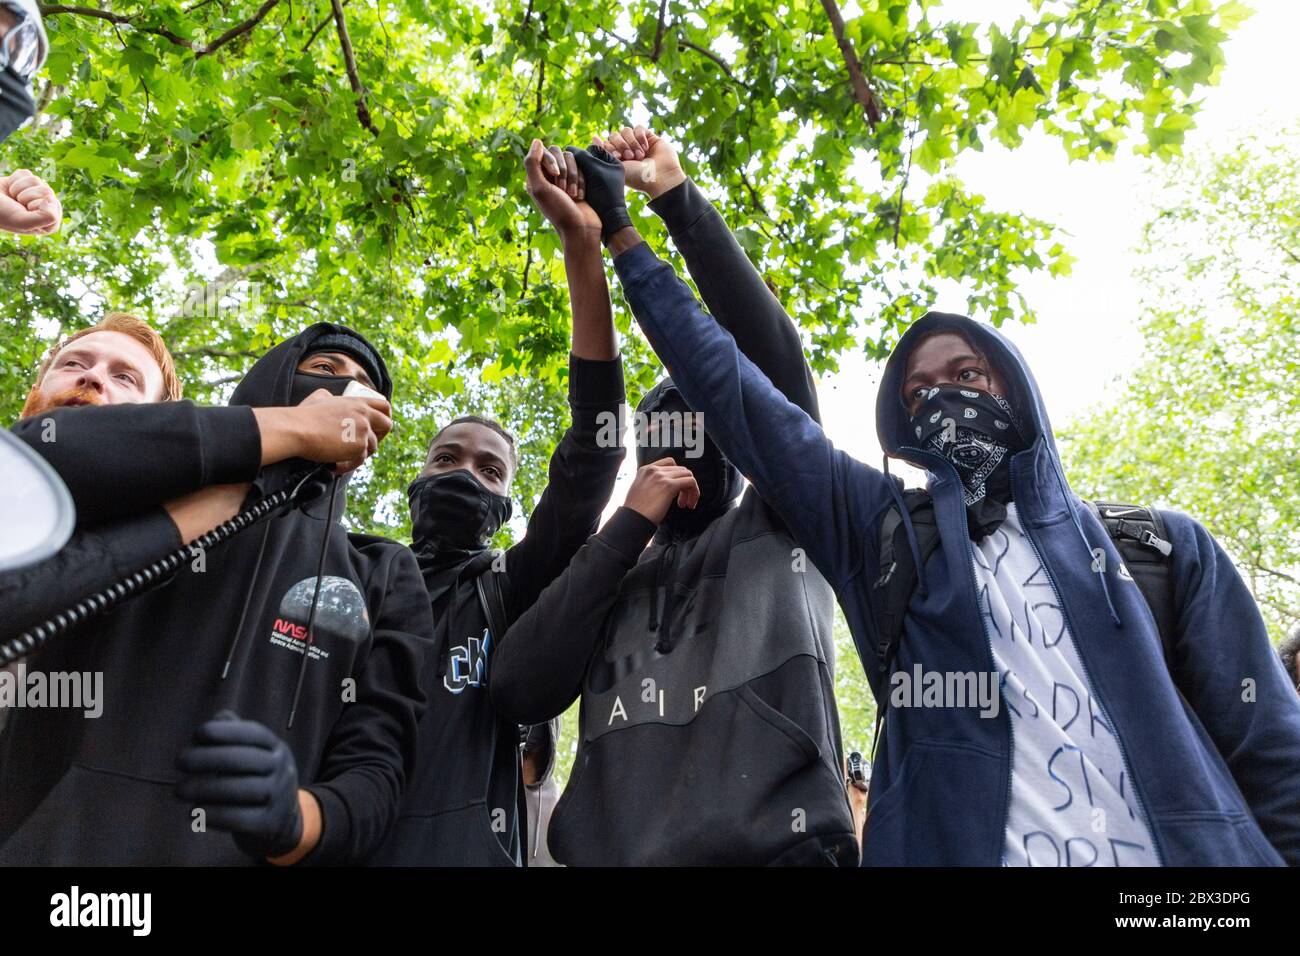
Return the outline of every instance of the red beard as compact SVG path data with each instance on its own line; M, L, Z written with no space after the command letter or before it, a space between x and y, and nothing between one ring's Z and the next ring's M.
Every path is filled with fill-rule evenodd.
M92 405L103 405L104 401L102 394L91 388L80 386L75 386L52 396L44 396L38 384L31 389L19 418L29 418L53 408L63 407L77 402Z

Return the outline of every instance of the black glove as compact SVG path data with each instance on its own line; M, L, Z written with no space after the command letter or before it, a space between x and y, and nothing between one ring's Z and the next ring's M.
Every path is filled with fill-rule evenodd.
M177 797L204 809L208 825L231 833L240 850L259 860L281 856L295 849L301 840L304 825L299 804L296 765L288 745L266 726L223 710L198 728L191 744L180 753L176 762L183 776L176 788Z
M608 242L610 236L619 230L632 225L625 200L625 181L622 163L601 147L594 145L588 150L570 146L565 149L575 157L578 166L585 179L585 200L599 216L602 224L602 241Z

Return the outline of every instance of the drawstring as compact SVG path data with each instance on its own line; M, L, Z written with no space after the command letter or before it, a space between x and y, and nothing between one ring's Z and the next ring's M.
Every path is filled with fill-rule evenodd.
M239 621L233 636L227 657L222 668L221 679L226 680L235 654L242 641L244 626L251 603L252 596L255 591L271 528L277 515L266 522L249 585L246 591ZM282 516L302 503L302 496L308 487L309 480L316 476L320 469L316 467L300 475L289 496Z
M334 519L338 480L337 476L331 480L329 491L329 501L313 591L313 596L306 624L303 656L288 719L287 730L292 728L305 676L311 646L314 642L313 626L321 589L325 560Z
M655 565L651 582L648 629L651 633L658 629L660 620L660 608L658 592L659 582L663 579L664 568L669 552L673 546L671 544L665 546L660 553L659 558Z
M1048 451L1058 486L1062 493L1065 505L1070 512L1079 537L1088 553L1091 561L1093 554L1093 549L1087 538L1076 510L1071 504L1069 492L1064 479L1059 461L1054 453ZM1107 574L1103 572L1099 574L1101 584L1111 617L1117 627L1123 627L1122 622L1115 608L1107 581Z
M268 540L273 521L268 521L263 532L252 574L245 596L238 624L234 633L222 671L221 676L222 681L227 678L235 652L241 642L245 623L251 603L251 599L256 587Z
M904 526L917 576L919 597L925 598L929 592L924 566L914 528L910 518L910 513L898 484L889 472L889 459L887 455L883 457L883 472Z
M675 605L675 584L677 565L675 558L676 544L670 544L666 549L664 562L667 566L667 574L665 580L665 600L662 631L655 650L662 654L671 653L674 643L674 638L672 624Z

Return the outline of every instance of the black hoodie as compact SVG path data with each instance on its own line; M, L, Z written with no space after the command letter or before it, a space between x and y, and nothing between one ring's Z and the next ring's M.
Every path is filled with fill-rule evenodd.
M491 682L493 698L501 712L524 724L542 723L581 697L579 748L567 787L551 817L548 841L552 856L565 865L857 864L858 850L841 771L841 741L833 694L833 591L804 558L780 520L751 487L736 504L740 476L710 441L699 457L681 456L702 487L698 514L673 508L659 528L629 507L620 508L503 638ZM734 335L738 346L799 406L816 418L816 394L794 325L747 259L718 212L689 181L653 201L720 324ZM640 412L684 408L666 382L643 399ZM638 447L639 459L658 455Z
M421 678L430 703L419 730L419 756L392 833L371 861L374 865L509 866L522 863L519 810L522 803L518 725L496 711L486 687L497 640L482 608L476 578L492 575L500 585L506 626L531 606L544 587L560 574L597 525L624 456L620 429L609 429L619 418L624 395L622 360L588 360L573 356L569 368L569 401L573 421L551 456L548 485L529 518L525 537L503 554L486 549L448 554L417 538L413 544L432 599L439 653Z
M332 524L325 499L254 526L184 566L166 583L51 641L26 664L30 670L104 673L103 716L89 720L73 709L15 709L0 745L0 862L62 864L249 864L227 833L201 828L201 815L174 795L177 755L201 723L223 708L266 725L291 746L300 782L320 803L324 830L307 863L353 862L372 852L392 823L407 772L415 757L415 728L426 704L417 677L432 655L430 610L416 561L408 549L383 538L347 533L341 524L343 482L338 483ZM51 461L73 488L82 520L113 519L214 481L251 480L263 494L276 490L295 466L288 462L257 471L261 441L248 408L209 409L171 404L60 410L59 448ZM295 369L320 335L350 331L320 322L262 356L237 388L231 406L287 405ZM318 560L328 540L310 655L302 629L315 591ZM304 659L307 663L292 728L286 727ZM101 460L107 464L98 493L91 487ZM174 449L155 437L170 429L176 438ZM386 372L380 390L392 391Z

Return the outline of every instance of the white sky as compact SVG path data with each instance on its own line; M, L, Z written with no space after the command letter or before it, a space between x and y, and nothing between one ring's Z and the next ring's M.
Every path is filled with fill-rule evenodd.
M1157 163L1133 155L1126 145L1110 162L1069 162L1059 142L1037 132L1012 152L992 142L983 153L964 153L952 171L994 209L1017 211L1051 222L1062 230L1068 251L1077 258L1070 276L1030 275L1020 287L1039 317L1037 326L1003 325L1034 371L1055 429L1105 396L1106 387L1138 359L1139 288L1131 274L1134 251L1147 218L1148 169ZM1225 46L1226 63L1218 86L1203 91L1203 106L1186 138L1185 151L1222 148L1237 139L1237 132L1300 118L1300 100L1285 77L1294 60L1294 38L1300 34L1300 3L1295 0L1249 0L1256 13L1234 32ZM840 357L840 371L817 382L824 425L838 447L878 467L881 459L873 415L880 368L858 352ZM948 4L955 17L1009 23L1026 4L1021 0L964 0ZM956 283L941 288L934 309L965 314L966 292ZM634 458L629 452L606 514L621 504L634 470ZM890 468L913 484L924 484L921 472L893 462Z

